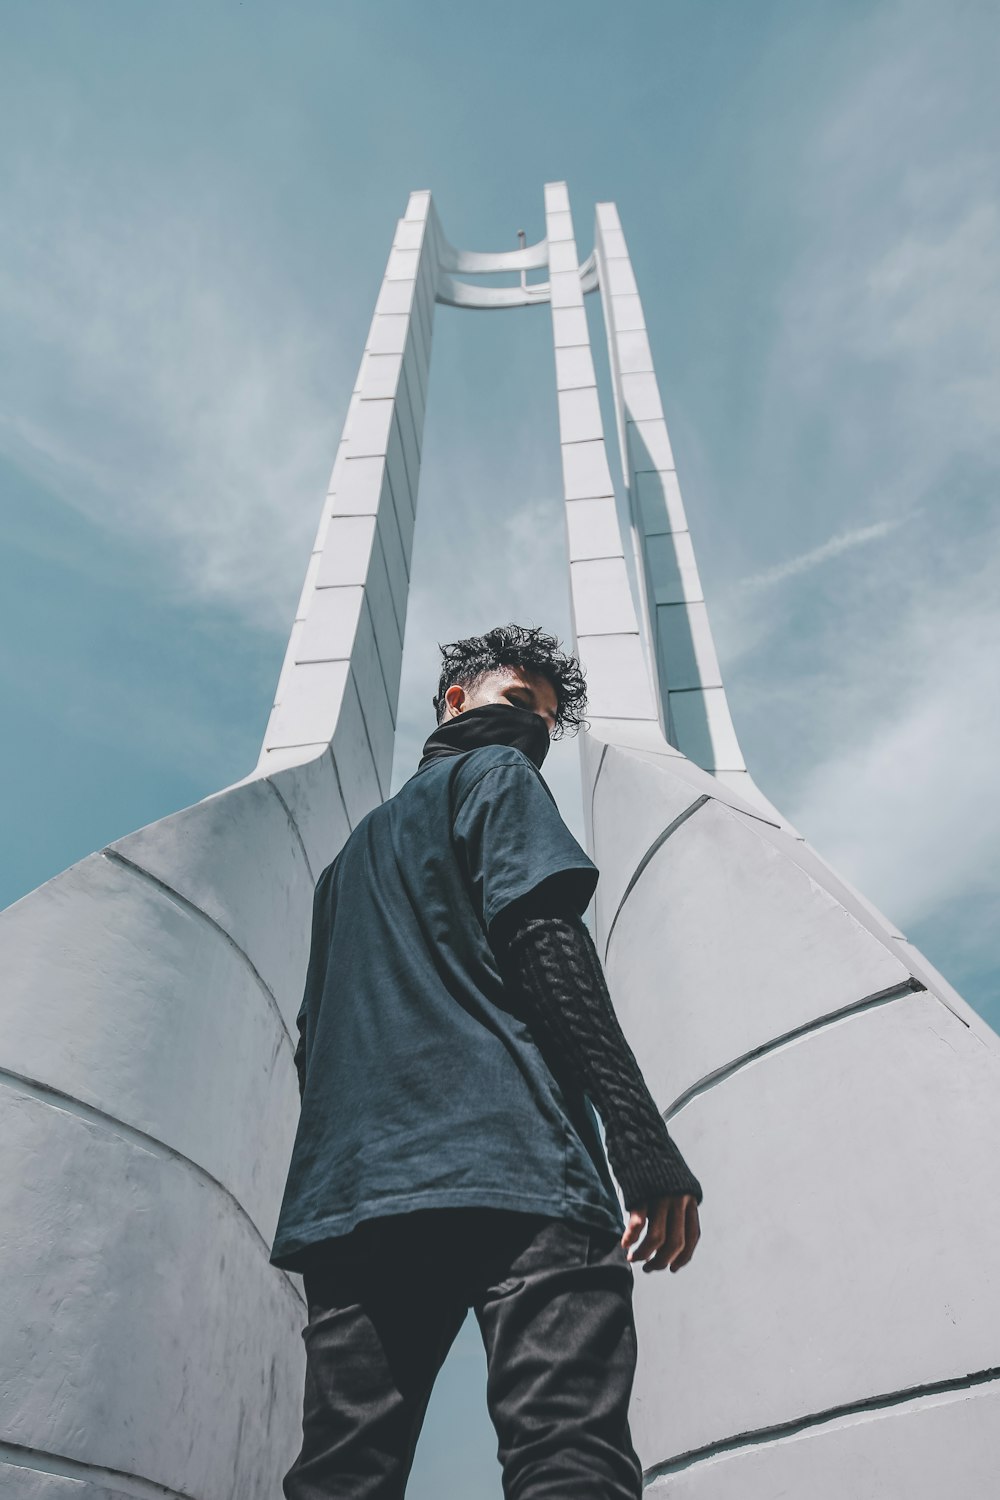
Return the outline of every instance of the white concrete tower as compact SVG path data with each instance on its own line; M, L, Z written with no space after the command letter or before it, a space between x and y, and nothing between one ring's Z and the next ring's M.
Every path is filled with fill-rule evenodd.
M705 1188L703 1244L681 1276L636 1277L640 1351L633 1424L650 1491L686 1500L747 1500L784 1493L821 1500L992 1496L1000 1460L1000 1226L993 1144L1000 1129L1000 1040L889 923L835 875L755 789L739 752L715 655L627 248L613 205L598 206L595 253L580 266L565 184L545 188L546 239L519 251L482 255L447 244L426 191L412 195L393 242L258 765L246 780L89 856L0 915L4 999L0 1076L0 1494L20 1500L271 1500L297 1448L302 1376L300 1285L267 1261L298 1109L291 1040L304 978L313 883L359 818L388 794L434 310L551 304L576 646L588 673L592 726L581 738L588 840L602 872L593 922L617 1007L655 1095ZM600 288L639 598L631 592L605 444L583 297ZM549 268L548 282L491 288L462 276Z

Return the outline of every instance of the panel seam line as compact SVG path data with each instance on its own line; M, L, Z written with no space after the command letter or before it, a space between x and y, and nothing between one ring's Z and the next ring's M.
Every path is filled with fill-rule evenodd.
M269 777L265 777L264 781L276 797L285 813L292 831L299 845L311 879L315 885L316 879L300 828L290 806L281 792Z
M676 1457L651 1466L642 1473L645 1482L678 1472L724 1453L796 1436L800 1432L841 1417L887 1409L923 1396L963 1390L1000 1379L1000 1365L958 1376L916 1385L840 1404L784 1422L752 1430L689 1450Z
M112 1485L137 1500L196 1500L189 1492L178 1490L127 1471L101 1465L41 1449L4 1441L0 1445L0 1461L10 1466L74 1480L89 1480Z
M153 873L112 847L108 847L101 851L104 858L113 863L118 864L139 878L148 882L170 899L197 916L220 935L231 948L237 953L248 968L275 1013L288 1044L294 1050L294 1043L274 992L260 973L253 961L239 943L216 919Z
M252 1230L254 1235L269 1257L270 1247L252 1216L231 1190L208 1170L183 1152L143 1130L57 1087L7 1068L0 1068L0 1083L27 1097L36 1099L52 1108L66 1108L66 1112L112 1133L154 1156L179 1162L226 1197L236 1209L240 1217ZM304 1300L285 1270L275 1268L281 1274L290 1290L300 1303Z
M605 962L609 952L613 932L627 900L639 879L654 856L671 835L702 807L712 799L708 793L701 795L666 826L648 848L638 863L620 900L609 928L605 949Z
M796 1039L826 1028L840 1020L872 1008L896 1001L915 993L929 993L922 982L911 976L905 980L812 1019L763 1043L708 1074L679 1095L661 1114L666 1123L671 1119L694 1098L714 1087L753 1062Z

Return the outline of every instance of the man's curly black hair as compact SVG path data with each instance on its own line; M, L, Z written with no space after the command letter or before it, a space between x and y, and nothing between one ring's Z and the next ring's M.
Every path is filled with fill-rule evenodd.
M432 701L438 724L445 718L445 691L456 682L468 691L474 689L489 674L513 666L537 672L547 678L554 688L557 700L557 715L551 738L559 739L567 729L576 730L586 723L587 692L583 671L577 658L563 652L556 637L544 633L540 627L523 627L512 623L494 628L482 635L439 646L442 654L442 668L437 693Z

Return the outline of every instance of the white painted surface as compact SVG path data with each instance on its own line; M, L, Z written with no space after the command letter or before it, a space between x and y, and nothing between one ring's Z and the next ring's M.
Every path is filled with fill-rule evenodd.
M995 1366L1000 1312L1000 1219L996 1213L994 1143L1000 1130L1000 1052L987 1048L934 997L922 993L843 1019L769 1053L697 1097L671 1123L672 1132L701 1175L705 1192L702 1242L682 1273L635 1279L641 1350L634 1411L636 1443L647 1467L688 1451L849 1403L966 1375Z
M0 1087L0 1124L5 1166L0 1194L4 1263L0 1324L5 1442L140 1476L183 1494L273 1500L293 1455L301 1405L303 1304L288 1278L268 1266L266 1246L229 1198L184 1162L154 1153L53 1103L31 1098Z
M831 1421L780 1438L737 1449L654 1480L643 1493L655 1500L744 1500L748 1497L793 1497L814 1500L941 1500L945 1497L987 1497L996 1489L996 1434L1000 1424L1000 1381L955 1392L947 1392Z
M180 1154L219 1182L241 1205L264 1239L272 1234L284 1178L283 1153L291 1150L297 1093L292 1057L297 1005L287 1004L285 1016L242 952L211 922L126 866L95 853L1 915L0 936L5 957L3 1070L51 1091L55 1109L60 1095L104 1113L113 1131L117 1122ZM292 925L301 959L308 939L311 888L304 892ZM39 953L45 953L45 990L39 989Z
M758 834L753 824L709 800L676 829L649 860L620 909L608 952L607 977L622 1024L652 1081L651 1087L661 1109L712 1073L790 1031L910 980L909 970L887 943L879 942L809 876ZM643 933L656 932L656 963L651 965Z

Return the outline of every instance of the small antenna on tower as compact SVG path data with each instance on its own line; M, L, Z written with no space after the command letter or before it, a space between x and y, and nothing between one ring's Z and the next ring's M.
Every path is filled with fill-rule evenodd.
M523 229L519 229L517 233L519 243L519 247L522 251L526 246L526 233ZM526 271L522 268L520 278L520 284L522 289L527 288Z

